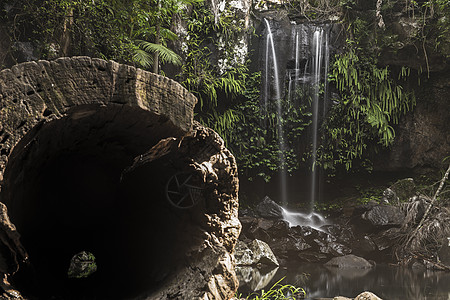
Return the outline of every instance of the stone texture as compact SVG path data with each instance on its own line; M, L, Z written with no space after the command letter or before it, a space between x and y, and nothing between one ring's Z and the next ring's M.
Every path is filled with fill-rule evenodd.
M165 118L179 129L180 135L192 128L193 109L197 101L195 97L173 80L129 66L110 61L86 57L75 57L73 58L61 58L51 61L26 62L1 71L0 78L0 182L3 178L4 169L8 161L8 157L12 150L28 131L37 125L61 118L72 108L83 105L94 104L102 106L108 105L133 106Z
M444 264L450 267L450 237L448 237L442 241L442 245L438 252L439 261Z
M362 215L362 219L367 221L373 226L401 226L405 218L405 214L404 214L399 207L392 206L386 205L377 205Z
M354 300L383 300L377 296L375 294L366 291L358 295Z
M83 144L86 136L97 130L99 142L113 140L112 144L101 144L112 161L119 159L128 161L119 155L137 155L133 165L123 172L123 179L127 184L127 175L137 175L139 170L156 165L170 166L170 171L187 171L197 174L206 188L201 193L201 202L187 215L182 215L182 228L174 227L183 250L176 258L184 261L169 270L162 268L159 275L163 280L157 289L139 294L139 299L230 299L235 294L238 284L234 268L233 250L241 227L238 218L238 182L236 162L232 154L225 148L223 140L213 131L193 123L193 110L197 99L177 83L167 78L114 62L86 57L75 57L44 61L23 63L0 72L0 165L1 201L15 202L15 197L26 199L24 175L38 176L40 168L55 154L61 154ZM21 262L29 258L19 239L19 235L13 224L9 220L5 205L1 203L2 211L0 225L0 271L4 277L3 288L6 292L3 296L14 295L15 291L9 285L7 276L17 271ZM82 151L98 151L98 146L85 144ZM17 215L23 225L27 222L26 217ZM118 136L110 135L115 131L121 132ZM160 168L161 175L169 169ZM127 143L133 143L132 148L127 148ZM38 158L43 161L36 164Z
M264 218L281 219L283 218L283 208L278 204L267 196L263 198L263 199L256 207L256 211L260 216Z
M241 227L238 217L238 187L237 166L233 155L225 148L223 140L211 129L205 128L198 123L194 123L194 128L189 134L179 139L171 138L162 141L156 145L147 153L137 158L128 172L161 159L177 162L177 168L198 172L205 181L207 192L204 196L205 200L197 210L197 214L203 215L204 219L200 225L201 231L192 238L205 239L189 251L184 267L168 280L164 286L157 291L149 295L144 299L230 299L236 293L238 282L234 268L234 258L232 254L239 235Z
M366 260L363 258L350 254L351 255L347 255L339 257L335 257L333 258L324 265L330 267L342 268L346 268L363 269L372 268L372 264L371 264Z
M270 247L264 242L256 239L247 244L241 241L238 242L238 245L235 250L236 265L245 266L257 266L257 265L274 267L275 266L279 266L278 262Z
M450 79L447 72L431 74L430 77L426 82L421 84L416 92L417 104L413 111L402 118L399 124L395 127L396 137L390 149L381 152L374 161L374 169L382 171L398 171L409 169L419 173L425 173L438 170L444 167L442 160L448 155L448 150L450 147L450 138L447 133L450 120L450 102L446 100L450 92Z

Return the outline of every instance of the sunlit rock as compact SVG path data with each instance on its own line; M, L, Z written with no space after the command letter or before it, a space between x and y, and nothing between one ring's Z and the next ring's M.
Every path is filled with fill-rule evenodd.
M235 253L236 265L241 266L254 266L261 265L273 267L275 266L279 266L278 262L270 247L264 242L256 239L247 244L242 241L238 241L236 246Z

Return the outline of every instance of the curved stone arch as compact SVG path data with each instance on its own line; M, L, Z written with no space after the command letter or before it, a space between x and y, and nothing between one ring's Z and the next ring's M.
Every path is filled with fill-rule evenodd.
M28 131L40 123L61 118L73 107L89 104L105 105L113 104L136 107L163 117L179 128L178 135L184 134L192 128L193 110L197 101L195 97L173 80L134 67L100 59L85 57L75 57L73 58L60 58L54 61L42 61L22 63L0 72L0 181L2 180L9 153Z
M62 265L70 259L64 249L69 249L72 254L84 250L98 254L99 268L93 276L104 278L89 289L89 293L112 298L185 299L230 299L237 290L237 280L234 272L232 251L240 231L240 224L237 218L237 167L233 156L224 146L223 140L214 132L193 122L193 114L196 98L176 82L164 77L114 62L86 57L73 57L54 60L22 63L0 73L0 256L6 257L7 266L0 265L0 274L7 276L17 272L21 260L29 260L38 268L51 270L39 273L42 280L37 285L45 287L49 281L52 290L59 295L74 291L70 281L55 279L68 266ZM161 188L169 176L181 170L198 173L206 185L201 204L192 209L181 211L162 201ZM32 294L49 296L45 290L26 290L27 272L20 277L18 289ZM106 290L110 285L122 287L122 292ZM61 244L65 245L50 256L45 251L58 248ZM123 277L124 284L114 276L118 269ZM136 242L138 234L147 234L143 242ZM136 274L126 274L126 270L137 270ZM6 292L12 287L0 283ZM119 257L116 267L109 263ZM157 228L136 233L141 228ZM153 270L147 271L147 265L155 265ZM153 258L145 256L147 252L152 252ZM9 216L18 229L9 221ZM127 248L140 249L135 252ZM151 288L147 288L149 278Z

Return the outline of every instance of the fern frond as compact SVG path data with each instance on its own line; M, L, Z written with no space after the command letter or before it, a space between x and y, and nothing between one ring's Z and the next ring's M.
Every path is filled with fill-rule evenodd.
M134 51L133 57L133 61L135 62L142 67L146 68L150 68L153 64L153 56L151 55L147 52L141 49L137 48Z
M177 66L181 65L181 57L173 51L170 49L160 44L157 44L146 41L140 40L136 40L136 42L139 47L140 48L148 53L158 53L161 63L170 63Z

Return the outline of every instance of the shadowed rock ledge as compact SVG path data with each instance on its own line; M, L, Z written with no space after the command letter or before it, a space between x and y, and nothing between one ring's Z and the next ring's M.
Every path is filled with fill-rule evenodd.
M232 253L241 228L238 219L238 179L235 159L225 147L222 139L213 131L193 122L193 109L197 99L177 83L167 78L114 62L86 57L74 57L20 64L0 72L0 199L3 211L0 226L0 272L3 277L3 298L112 299L230 299L238 289ZM68 278L67 273L71 258L82 250L95 254L97 270L86 278Z

